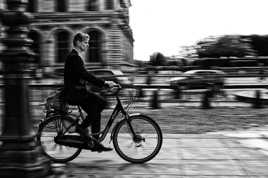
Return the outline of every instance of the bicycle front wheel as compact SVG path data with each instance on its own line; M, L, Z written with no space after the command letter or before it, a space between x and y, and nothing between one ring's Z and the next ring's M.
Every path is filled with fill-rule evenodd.
M128 121L126 120L121 121L116 127L113 137L113 141L114 147L119 156L125 160L132 163L143 163L148 161L152 159L157 155L161 148L163 139L161 129L155 121L149 117L144 115L138 115L134 116L130 116ZM130 128L129 123L130 123L132 127L135 134L134 135Z
M80 153L82 149L81 148L77 148L61 145L56 143L55 140L56 137L63 134L66 135L76 135L80 136L82 134L75 132L76 125L75 120L68 116L64 116L58 115L57 116L53 116L49 118L42 123L40 125L38 130L37 137L38 142L42 147L44 154L49 157L52 161L56 162L63 163L70 161L77 157Z

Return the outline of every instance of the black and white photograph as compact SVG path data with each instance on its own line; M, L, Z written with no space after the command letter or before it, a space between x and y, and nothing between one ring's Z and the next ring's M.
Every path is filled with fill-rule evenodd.
M266 19L268 15L268 1L264 0L0 0L0 178L268 178L268 24Z

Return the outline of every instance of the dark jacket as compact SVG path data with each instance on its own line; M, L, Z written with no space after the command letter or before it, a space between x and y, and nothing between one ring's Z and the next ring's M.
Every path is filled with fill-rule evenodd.
M64 75L64 91L66 100L71 104L78 104L85 99L85 97L88 92L86 89L85 85L85 81L89 82L89 83L98 87L103 87L105 82L101 79L96 78L96 77L87 71L84 65L84 63L80 56L79 56L77 51L73 49L67 57L66 62L65 60Z

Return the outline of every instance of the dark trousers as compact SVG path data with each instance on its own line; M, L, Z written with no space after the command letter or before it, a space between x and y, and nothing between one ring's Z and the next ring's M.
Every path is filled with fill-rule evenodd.
M107 103L105 99L99 95L94 94L92 93L88 93L86 96L79 104L83 110L87 113L87 116L80 126L83 128L87 128L91 123L91 128L92 134L100 132L101 128L101 113L105 107L106 107Z

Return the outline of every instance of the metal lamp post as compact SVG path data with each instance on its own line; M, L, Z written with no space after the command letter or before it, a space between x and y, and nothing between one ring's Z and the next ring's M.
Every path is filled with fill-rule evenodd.
M30 14L25 12L25 9L28 2L27 0L7 0L6 2L8 10L1 13L1 19L2 23L5 27L6 37L2 40L6 47L1 56L4 74L3 75L4 88L3 93L3 99L4 103L2 121L3 124L2 129L2 133L0 137L0 178L18 177L22 178L45 177L50 173L50 161L42 154L40 146L38 146L33 128L32 120L29 110L28 91L28 87L26 79L28 76L27 66L32 62L34 62L33 54L28 48L30 41L27 37L29 31L28 27L32 18Z

